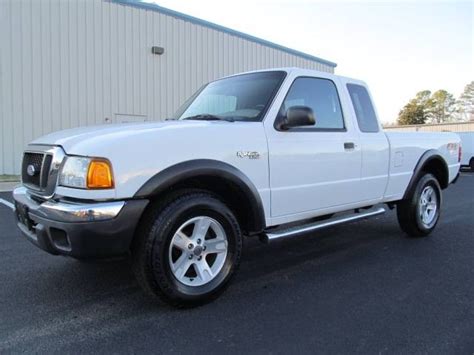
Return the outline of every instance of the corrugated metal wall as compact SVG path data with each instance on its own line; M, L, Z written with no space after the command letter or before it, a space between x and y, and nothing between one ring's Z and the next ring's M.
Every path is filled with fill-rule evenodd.
M384 127L385 130L408 131L415 131L438 132L474 132L474 122L460 122L456 123L436 124L415 125L399 126L388 126Z
M0 174L17 174L20 169L21 153L27 143L33 139L49 132L78 126L123 121L162 119L170 116L186 98L205 82L233 73L262 68L286 66L295 66L333 72L333 66L311 60L221 31L158 12L113 2L98 0L0 0L0 117L1 121ZM151 54L151 46L162 46L166 50L163 55Z

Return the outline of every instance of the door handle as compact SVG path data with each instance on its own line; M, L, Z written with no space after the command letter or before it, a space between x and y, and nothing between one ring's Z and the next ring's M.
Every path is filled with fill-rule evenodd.
M345 142L344 145L344 149L347 150L354 150L356 146L353 142Z

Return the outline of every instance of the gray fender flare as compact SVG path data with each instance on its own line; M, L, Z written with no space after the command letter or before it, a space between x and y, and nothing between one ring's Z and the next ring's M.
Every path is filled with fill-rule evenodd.
M418 181L422 174L425 167L430 163L434 161L439 162L443 168L443 174L449 177L449 172L448 167L445 160L440 153L440 152L434 149L432 149L427 151L421 156L414 169L413 174L404 194L403 199L407 199L412 193L415 188ZM447 187L448 181L439 181L442 188Z
M229 164L220 161L207 159L199 159L182 162L169 167L158 173L149 179L136 193L134 198L150 198L166 191L181 182L191 178L207 177L208 176L217 177L234 185L245 198L248 204L250 210L248 214L254 217L249 221L249 232L258 233L264 230L266 225L263 205L259 194L256 188L248 177L241 171Z

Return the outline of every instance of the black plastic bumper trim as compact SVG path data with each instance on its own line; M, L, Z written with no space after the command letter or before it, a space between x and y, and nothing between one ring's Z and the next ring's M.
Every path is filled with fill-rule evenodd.
M28 206L21 205L17 201L15 213L18 221L18 226L23 235L32 243L51 254L58 255L64 255L81 258L107 257L125 254L129 252L136 226L143 212L149 201L145 199L127 200L119 215L112 219L103 221L79 222L75 223L52 220L35 214L32 210L28 211ZM61 242L55 238L59 230L61 235ZM20 211L26 209L27 217Z

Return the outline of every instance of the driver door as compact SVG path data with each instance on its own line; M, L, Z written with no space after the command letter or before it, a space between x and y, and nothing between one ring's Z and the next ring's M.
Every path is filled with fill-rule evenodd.
M339 83L328 78L318 77L295 77L281 106L280 111L283 115L290 106L307 106L313 110L316 122L314 126L296 127L285 130L277 130L274 125L266 125L269 149L270 186L271 194L271 216L279 223L284 223L301 218L324 214L325 211L333 210L359 201L360 195L361 153L358 134L354 129L351 121L344 118L349 116L343 112L338 87Z

